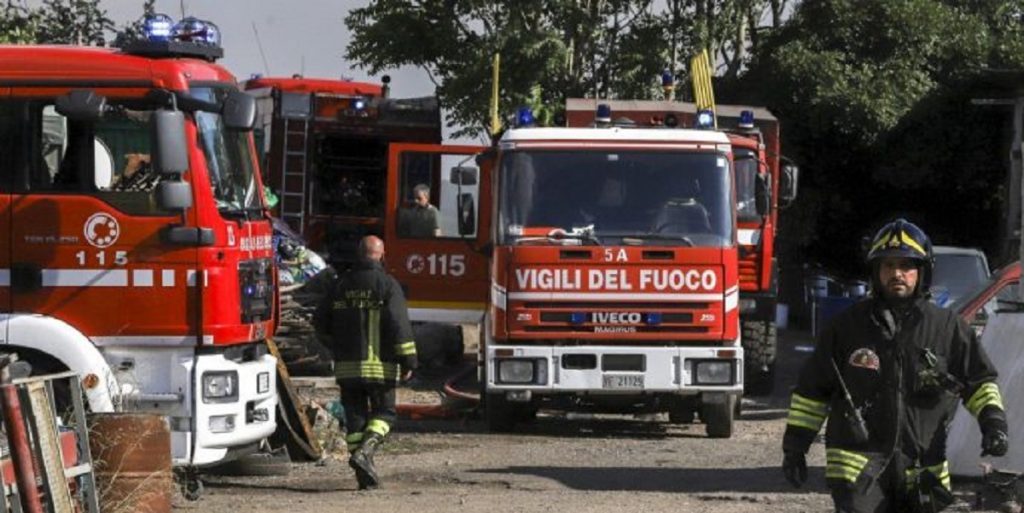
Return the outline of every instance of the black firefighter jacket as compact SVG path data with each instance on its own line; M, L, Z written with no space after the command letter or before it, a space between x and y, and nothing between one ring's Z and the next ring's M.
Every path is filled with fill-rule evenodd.
M378 262L362 261L340 276L332 290L319 305L315 318L317 330L329 337L331 351L335 361L335 375L338 380L394 384L399 376L399 365L409 370L416 367L416 351L405 299L400 286L396 280L385 272Z
M900 314L893 314L880 299L869 299L859 302L837 316L820 336L815 352L804 365L792 397L784 440L784 451L806 452L826 418L826 476L831 484L854 483L867 468L878 475L893 458L906 469L903 478L910 482L922 470L931 471L948 489L949 473L945 455L946 433L959 399L975 418L987 407L996 407L985 412L1003 415L1000 391L995 383L996 372L980 345L974 332L950 310L940 308L921 297ZM836 377L836 368L841 373L856 408L860 410L868 428L869 438L865 443L856 439L849 416L851 410Z

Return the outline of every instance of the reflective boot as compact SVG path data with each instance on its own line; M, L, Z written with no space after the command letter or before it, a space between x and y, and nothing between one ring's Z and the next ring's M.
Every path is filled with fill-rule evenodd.
M374 489L378 487L380 483L378 474L374 465L373 457L376 451L383 442L384 438L380 434L372 433L363 441L359 448L352 453L349 460L350 467L355 471L358 484L360 490Z

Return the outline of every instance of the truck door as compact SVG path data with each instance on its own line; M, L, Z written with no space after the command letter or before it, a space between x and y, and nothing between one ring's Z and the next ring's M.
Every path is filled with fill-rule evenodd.
M481 168L474 157L486 148L477 146L450 146L426 144L391 144L389 154L385 240L385 257L388 270L403 286L409 303L411 320L419 321L476 323L482 320L489 293L489 258L487 251L491 237L491 177L488 167Z
M0 242L0 288L0 343L7 343L7 316L11 311L10 276L12 245L11 222L12 198L11 194L16 166L14 158L8 158L0 160ZM9 156L14 155L11 146L11 132L14 125L11 121L8 102L4 101L0 106L0 151ZM0 97L7 99L9 93L9 89L2 89L0 93Z
M19 127L20 146L24 157L13 190L10 218L12 238L11 271L11 302L14 311L34 313L59 319L98 342L137 333L137 325L144 325L153 333L182 333L189 311L185 301L186 276L178 261L195 261L195 248L162 250L160 230L178 219L170 213L157 209L154 192L160 177L149 163L151 149L149 110L137 110L133 103L110 111L99 121L70 120L56 112L53 98L31 97L32 92L15 89L12 101ZM11 341L32 334L12 332ZM118 102L109 98L108 105Z

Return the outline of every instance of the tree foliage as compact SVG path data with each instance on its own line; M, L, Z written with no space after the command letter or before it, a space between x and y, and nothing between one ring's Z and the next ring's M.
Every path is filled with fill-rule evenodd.
M114 23L107 15L106 11L99 6L100 0L44 0L39 8L30 8L20 2L8 0L5 6L0 9L0 42L26 44L30 43L87 45L102 46L106 44L110 33L114 28Z
M437 86L437 92L450 114L450 123L463 128L459 135L479 133L486 124L490 91L492 55L499 53L502 59L500 87L503 113L540 95L543 104L561 105L566 97L661 98L658 75L668 67L685 83L684 63L699 48L708 48L724 58L726 73L738 74L745 64L754 39L749 35L763 33L762 20L777 24L786 0L374 0L366 7L353 10L345 21L353 35L346 56L372 73L407 64L425 69Z
M790 19L758 46L749 69L735 88L745 100L768 105L782 120L785 151L804 165L803 196L783 218L783 241L793 255L816 260L852 272L860 269L859 237L893 215L905 214L923 225L940 242L997 248L1005 176L1006 112L980 109L969 102L987 68L1023 68L1024 33L1021 29L1022 1L1013 0L819 0L799 4Z

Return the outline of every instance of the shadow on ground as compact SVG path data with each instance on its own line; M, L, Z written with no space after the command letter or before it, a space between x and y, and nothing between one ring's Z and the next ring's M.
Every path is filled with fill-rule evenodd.
M827 492L824 483L824 470L820 467L811 468L808 483L800 489L793 488L783 477L779 467L700 469L689 468L573 467L542 467L517 466L502 468L477 470L473 473L532 476L553 480L570 489L584 491L621 491L675 493L787 493L804 494L810 492Z

